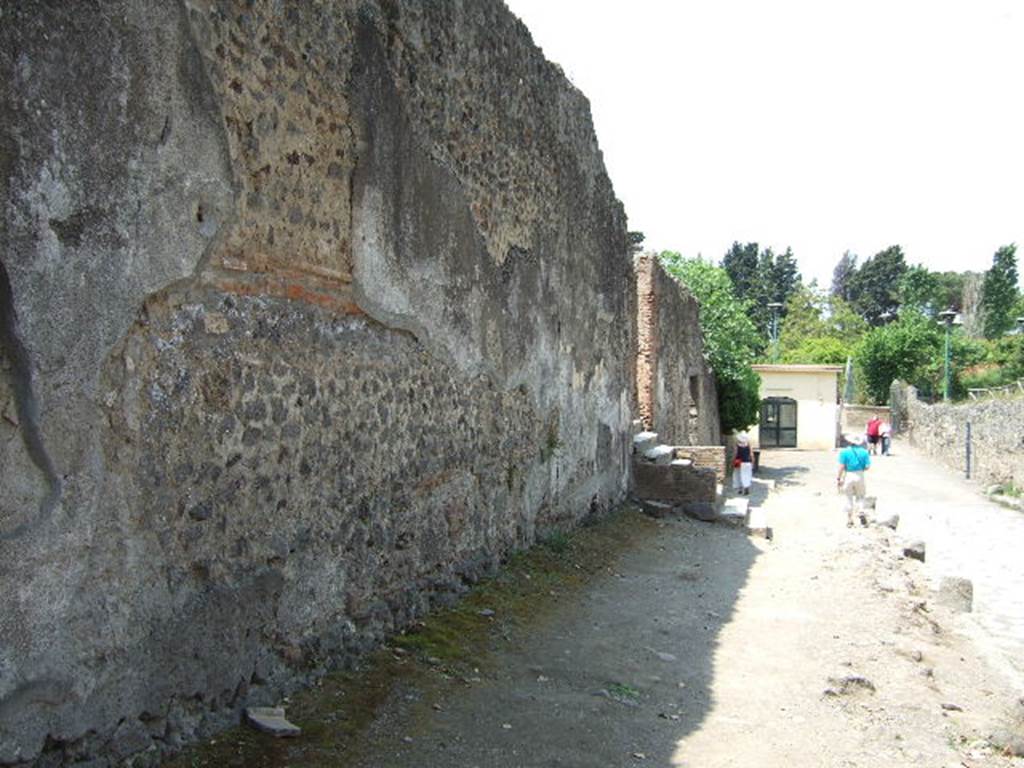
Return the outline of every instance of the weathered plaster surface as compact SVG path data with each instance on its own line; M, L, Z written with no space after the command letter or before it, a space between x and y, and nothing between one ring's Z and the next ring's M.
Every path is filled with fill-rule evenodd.
M150 2L119 0L105 4L26 2L0 10L0 181L4 208L0 236L0 655L0 763L53 765L87 759L99 766L148 749L155 754L233 720L244 704L268 703L346 654L359 651L490 570L511 550L607 508L625 494L635 378L635 292L622 211L604 171L585 99L533 45L521 24L498 2Z

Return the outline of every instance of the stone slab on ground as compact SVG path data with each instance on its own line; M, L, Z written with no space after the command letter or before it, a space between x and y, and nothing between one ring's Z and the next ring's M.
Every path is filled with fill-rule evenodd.
M285 712L284 708L264 707L250 707L245 710L246 721L256 729L277 737L294 737L301 734L301 729L290 722L285 717Z
M736 497L727 499L722 506L721 512L721 516L725 522L734 523L745 527L749 504L749 499Z
M940 581L937 593L937 603L957 612L971 612L973 607L973 584L970 579L959 577L943 577Z
M655 518L665 518L677 513L677 509L672 503L653 500L639 500L639 504L644 513Z

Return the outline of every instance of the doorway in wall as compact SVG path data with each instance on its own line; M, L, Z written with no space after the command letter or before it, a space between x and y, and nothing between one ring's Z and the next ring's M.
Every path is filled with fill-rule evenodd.
M797 403L794 399L782 397L771 397L762 401L759 428L759 440L761 448L770 447L797 447Z

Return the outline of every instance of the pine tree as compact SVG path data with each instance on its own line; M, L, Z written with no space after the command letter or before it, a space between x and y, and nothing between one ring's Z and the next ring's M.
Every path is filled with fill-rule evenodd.
M856 273L857 269L857 256L846 250L840 259L833 271L833 276L830 294L845 301L850 301L849 285L850 281Z
M1014 243L998 249L994 255L992 267L986 272L982 288L981 302L983 310L984 336L989 339L999 338L1014 327L1015 321L1012 312L1018 297L1017 283L1018 275Z

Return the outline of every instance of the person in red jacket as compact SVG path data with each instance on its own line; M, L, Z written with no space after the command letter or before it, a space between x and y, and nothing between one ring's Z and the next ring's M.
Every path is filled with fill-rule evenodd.
M878 414L874 414L870 420L866 423L866 434L870 453L877 455L879 440L880 442L880 429L882 421Z

